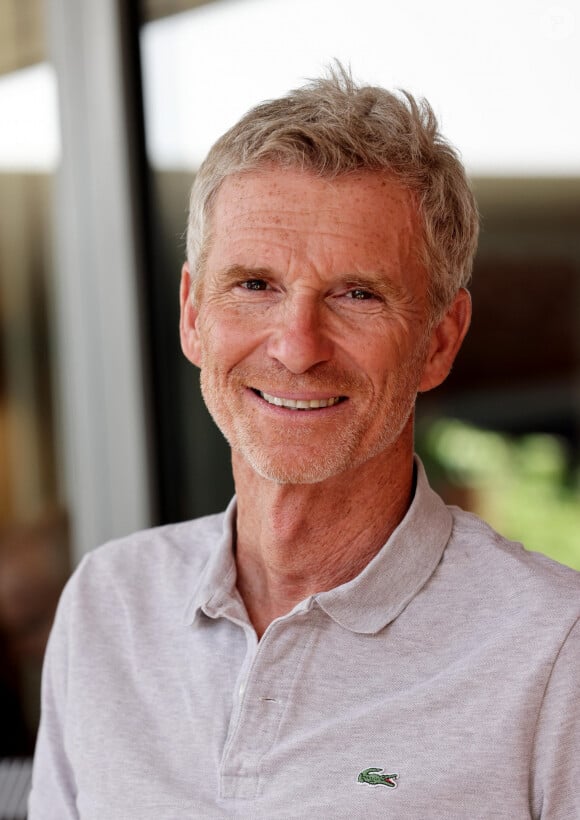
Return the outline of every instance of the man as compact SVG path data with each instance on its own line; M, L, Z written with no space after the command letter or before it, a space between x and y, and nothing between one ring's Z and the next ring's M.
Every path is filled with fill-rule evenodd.
M462 167L426 104L355 83L341 71L251 111L213 147L194 184L181 293L181 336L184 353L200 369L204 399L231 446L237 497L224 514L142 533L106 546L86 558L63 595L47 655L30 819L309 818L579 818L580 583L576 574L505 540L472 515L448 508L429 487L422 466L413 457L413 410L417 393L436 387L447 376L470 322L468 283L477 237L477 211Z

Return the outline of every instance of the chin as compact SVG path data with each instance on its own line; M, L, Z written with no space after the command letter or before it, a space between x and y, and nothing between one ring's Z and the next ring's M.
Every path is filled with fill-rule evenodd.
M358 468L385 452L391 450L398 437L394 436L394 441L390 436L387 441L382 440L363 452L357 447L350 449L346 447L333 448L321 454L310 449L305 453L293 451L290 458L286 447L278 453L266 452L264 448L248 447L239 447L238 452L241 457L256 474L269 481L282 485L311 485L323 482Z
M239 454L255 473L267 480L282 485L302 485L317 484L344 472L353 466L349 454L343 453L333 455L326 453L323 457L315 456L310 452L306 455L301 455L294 453L290 459L287 451L279 456L257 451L253 448L240 448Z

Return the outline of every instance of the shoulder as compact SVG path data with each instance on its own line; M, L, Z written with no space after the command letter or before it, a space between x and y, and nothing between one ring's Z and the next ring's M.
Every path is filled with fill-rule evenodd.
M68 582L63 599L74 607L76 601L86 611L105 601L121 600L132 605L138 601L171 599L183 603L196 587L211 554L218 548L224 536L224 512L189 521L144 530L109 542L91 551L84 557Z
M526 550L523 545L505 538L477 516L452 506L453 526L444 560L457 572L465 572L469 577L471 586L491 604L497 602L518 612L527 613L545 621L554 618L566 618L572 623L580 617L580 572L562 565L543 555Z
M135 563L153 568L159 563L179 564L193 566L205 563L211 550L222 539L224 524L224 512L188 521L143 530L121 538L113 540L97 548L88 554L84 560L92 565L94 569L109 567L121 570L128 565L134 570Z

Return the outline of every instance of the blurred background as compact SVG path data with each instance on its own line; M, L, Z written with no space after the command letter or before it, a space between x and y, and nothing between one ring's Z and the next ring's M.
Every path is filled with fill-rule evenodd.
M215 138L256 101L279 94L320 73L334 56L350 65L356 78L428 96L445 133L459 147L474 183L482 215L482 237L473 281L474 318L471 333L447 384L420 399L416 442L434 483L449 501L476 511L505 534L580 570L580 108L577 104L580 51L579 13L573 0L481 3L367 0L141 0L0 0L0 758L31 755L38 721L38 687L43 653L59 591L84 553L101 542L139 528L220 510L232 492L228 451L201 403L196 372L180 355L178 335L178 288L189 187L200 161Z

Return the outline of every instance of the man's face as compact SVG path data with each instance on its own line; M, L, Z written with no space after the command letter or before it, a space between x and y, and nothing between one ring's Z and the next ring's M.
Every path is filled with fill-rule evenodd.
M186 356L201 368L201 387L208 408L233 449L235 459L241 455L262 476L279 483L315 483L375 459L387 458L410 421L417 391L422 382L429 343L426 274L417 259L418 217L410 194L386 177L368 172L327 181L304 171L275 169L227 177L217 195L211 225L211 239L198 306L194 307L184 285L182 292L182 342Z

